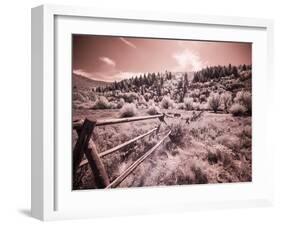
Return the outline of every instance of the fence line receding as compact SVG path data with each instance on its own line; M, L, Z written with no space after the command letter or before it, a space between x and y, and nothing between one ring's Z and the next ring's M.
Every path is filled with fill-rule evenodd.
M155 151L166 138L170 135L171 131L168 131L158 143L144 154L140 157L115 179L110 183L109 178L101 159L101 158L108 155L120 150L137 141L155 132L158 133L160 129L160 125L156 127L145 133L133 138L106 151L99 153L98 152L95 144L91 137L95 127L98 126L103 126L122 123L126 123L144 120L157 119L157 118L162 122L166 123L164 119L165 114L158 114L151 116L142 116L126 118L108 119L103 119L92 121L87 119L83 120L77 120L73 122L73 129L75 129L78 135L78 138L73 150L73 179L78 168L86 164L89 164L93 174L95 187L98 188L112 188L116 187L132 173L143 161ZM84 155L86 156L86 159L82 160Z

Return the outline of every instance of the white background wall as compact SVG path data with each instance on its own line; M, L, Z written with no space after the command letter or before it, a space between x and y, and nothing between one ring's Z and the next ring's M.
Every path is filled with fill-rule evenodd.
M172 214L124 217L92 220L51 222L52 225L142 225L146 224L165 225L214 225L281 225L281 214L281 179L280 130L281 100L280 102L281 93L280 64L281 56L280 52L281 28L281 16L278 1L269 0L253 1L237 0L233 1L219 0L206 1L200 0L187 1L171 0L166 1L162 0L123 0L103 0L99 1L93 0L81 0L77 2L73 0L40 1L30 0L10 0L1 2L0 21L1 25L0 46L0 109L1 126L0 131L1 150L0 169L0 225L32 225L41 224L41 222L30 217L29 209L30 203L30 86L30 8L45 3L52 3L70 5L83 5L95 7L123 9L146 10L170 12L176 12L198 14L225 15L271 18L275 20L275 88L274 92L275 104L270 121L270 127L274 132L271 139L275 152L275 170L270 177L275 177L275 197L276 201L274 207L268 208L202 211Z

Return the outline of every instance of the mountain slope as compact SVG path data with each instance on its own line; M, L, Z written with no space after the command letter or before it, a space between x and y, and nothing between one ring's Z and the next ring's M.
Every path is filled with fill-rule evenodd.
M96 80L94 80L80 75L73 73L72 76L72 86L77 88L78 90L83 89L90 89L99 86L104 86L109 85L112 83Z

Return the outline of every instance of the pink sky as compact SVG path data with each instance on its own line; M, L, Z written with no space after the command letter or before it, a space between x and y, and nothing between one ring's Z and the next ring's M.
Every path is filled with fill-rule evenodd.
M252 58L252 47L251 43L217 42L200 41L178 40L139 38L105 36L83 35L73 35L73 72L97 80L110 81L119 80L133 76L149 72L163 72L167 70L174 72L187 72L199 70L206 66L223 65L228 65L230 62L232 65L247 64L251 64Z

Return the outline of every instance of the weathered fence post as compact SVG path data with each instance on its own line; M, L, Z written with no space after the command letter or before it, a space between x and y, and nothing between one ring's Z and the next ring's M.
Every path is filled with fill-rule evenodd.
M89 121L90 120L85 119L83 125L82 123L82 127L76 130L78 137L76 144L73 151L73 176L74 176L83 157L85 148L88 148L88 143L89 141L94 128L94 123Z
M90 139L89 143L89 147L86 149L84 151L87 158L90 166L93 173L95 183L97 188L103 188L107 187L110 183L108 176L108 175L102 162L97 152L96 146L94 142Z
M95 144L94 143L91 139L91 136L95 126L95 122L85 119L83 124L81 128L77 131L78 135L78 139L74 148L73 155L73 179L74 177L76 172L83 157L83 154L85 154L87 158L91 168L93 175L95 184L97 188L104 188L109 185L109 179L107 173L101 160L98 155Z

